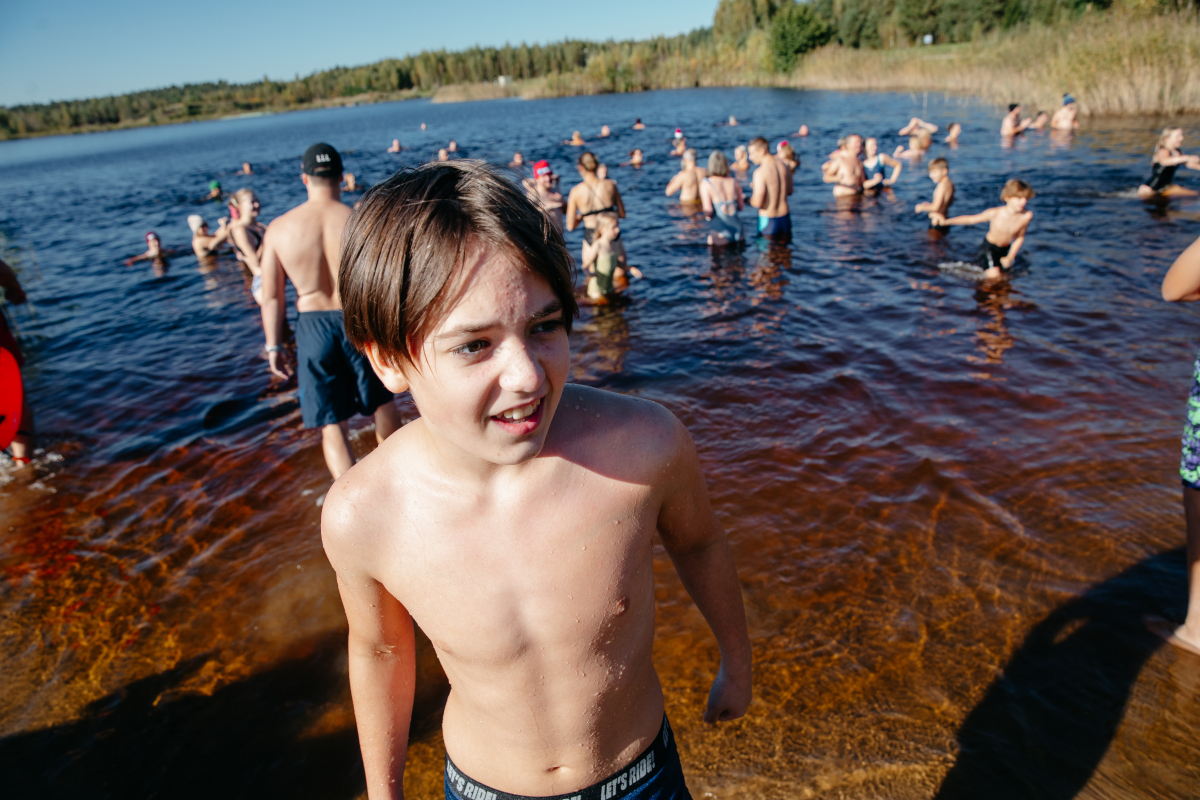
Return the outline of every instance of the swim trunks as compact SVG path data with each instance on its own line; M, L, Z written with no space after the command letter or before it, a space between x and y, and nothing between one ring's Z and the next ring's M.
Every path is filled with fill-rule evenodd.
M1193 381L1187 401L1185 426L1182 441L1182 454L1180 466L1180 475L1184 486L1193 489L1200 490L1200 354L1198 354L1193 369Z
M1008 272L1009 268L1002 265L1001 259L1007 256L1010 250L1011 244L1001 247L992 243L985 238L982 242L980 246L977 263L982 269L986 270L994 267L999 269L1003 272Z
M946 234L950 231L950 226L946 225L936 225L931 222L929 225L929 231L934 232Z
M619 257L614 252L598 256L595 265L595 273L589 281L589 294L593 289L601 295L608 295L613 293L614 274L619 262Z
M303 312L299 314L295 331L299 396L304 428L315 428L340 422L356 414L369 415L394 397L375 374L365 356L354 348L346 337L342 310Z
M789 215L784 215L777 217L767 217L759 214L758 221L758 232L760 236L765 236L774 240L786 242L791 240L791 224Z
M648 747L625 767L596 784L568 794L538 798L536 800L691 800L691 796L686 786L673 733L665 715L659 733ZM446 800L533 800L522 796L514 795L487 787L462 774L447 755L444 786Z
M14 356L18 367L23 367L25 363L18 344L8 325L3 312L0 312L0 348L7 350Z

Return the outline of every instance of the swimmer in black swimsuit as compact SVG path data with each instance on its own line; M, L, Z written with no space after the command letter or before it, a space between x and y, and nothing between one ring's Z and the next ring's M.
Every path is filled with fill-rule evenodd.
M1188 196L1196 196L1197 192L1174 184L1175 173L1179 166L1184 166L1189 169L1200 170L1200 156L1183 154L1180 149L1183 142L1183 128L1165 128L1155 149L1151 176L1147 182L1138 188L1138 196L1144 200L1155 197Z

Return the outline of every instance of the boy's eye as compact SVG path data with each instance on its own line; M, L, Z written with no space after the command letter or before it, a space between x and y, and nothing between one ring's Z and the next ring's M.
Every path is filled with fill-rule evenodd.
M489 344L483 340L476 340L455 348L453 352L465 355L475 354L481 351Z
M563 320L558 319L540 321L533 329L533 333L548 333L556 331L564 326Z

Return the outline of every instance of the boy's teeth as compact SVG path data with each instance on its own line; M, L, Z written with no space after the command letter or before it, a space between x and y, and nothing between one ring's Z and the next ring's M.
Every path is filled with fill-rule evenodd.
M500 416L509 420L520 420L532 415L536 410L540 404L540 399L528 405L524 406L504 412Z

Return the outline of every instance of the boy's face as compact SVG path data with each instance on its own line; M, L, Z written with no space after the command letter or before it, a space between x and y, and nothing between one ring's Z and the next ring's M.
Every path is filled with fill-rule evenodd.
M1005 200L1006 204L1011 211L1019 213L1024 211L1028 198L1021 196L1010 197Z
M464 285L451 311L421 345L415 367L389 368L372 361L385 384L394 391L410 390L426 424L437 437L466 454L491 463L507 465L520 464L540 454L569 370L569 349L561 305L546 281L499 252L485 248L468 257Z
M946 169L940 168L932 168L928 171L929 179L935 183L939 183L948 174Z

